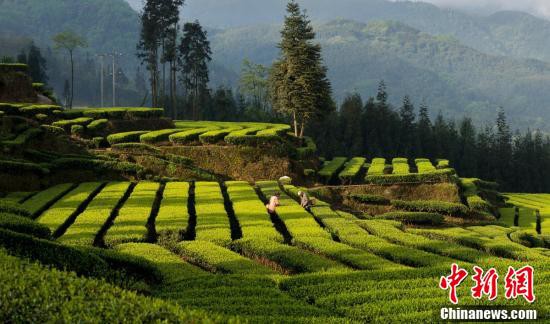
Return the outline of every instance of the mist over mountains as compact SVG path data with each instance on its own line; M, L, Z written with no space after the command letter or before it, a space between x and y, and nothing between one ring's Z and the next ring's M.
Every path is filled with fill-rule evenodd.
M499 106L504 107L516 127L546 128L550 117L550 63L550 22L523 12L500 12L487 16L474 15L454 9L442 9L431 4L412 2L393 2L381 0L299 0L313 21L333 86L335 100L340 100L348 93L357 92L365 97L373 95L380 80L385 79L393 103L397 105L405 94L409 94L415 103L425 100L430 107L433 116L439 111L451 116L471 115L478 122L493 119ZM138 14L123 0L77 0L73 1L45 0L38 5L32 0L11 1L0 0L0 37L5 37L0 45L0 55L18 53L18 38L31 38L43 46L51 45L50 36L69 28L87 37L91 46L85 52L90 56L98 52L114 49L125 53L127 75L132 75L137 64L134 54L139 31ZM286 0L188 0L183 12L184 20L198 19L208 29L213 51L212 74L212 86L225 84L236 88L242 60L246 58L269 66L278 53L276 46L283 18ZM135 9L142 0L127 0Z

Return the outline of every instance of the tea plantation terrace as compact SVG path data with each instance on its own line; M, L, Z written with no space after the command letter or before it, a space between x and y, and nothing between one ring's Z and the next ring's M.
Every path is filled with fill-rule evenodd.
M532 249L512 240L518 228L495 225L458 227L434 227L410 226L418 215L392 220L376 218L360 218L331 208L326 202L318 200L309 214L297 202L299 188L287 183L260 181L253 186L246 182L95 182L59 185L36 193L12 193L0 200L0 258L11 260L6 254L32 259L59 269L70 270L93 281L98 277L95 271L103 265L125 269L129 274L141 278L139 291L147 290L154 297L156 307L164 307L174 313L173 302L190 309L206 311L212 316L235 316L251 322L317 322L322 323L354 321L407 322L437 317L440 306L448 303L448 293L438 288L439 277L448 271L452 262L469 269L475 264L485 268L494 267L502 274L511 266L521 267L527 262L538 270L535 285L537 301L529 307L523 299L507 301L501 293L496 302L508 306L536 308L542 314L549 314L550 306L545 302L550 296L548 250L544 248ZM281 204L273 218L267 214L263 203L276 191L282 191ZM462 305L489 305L493 302L472 300L466 284L458 290ZM418 210L424 207L414 203L389 201L397 206ZM33 265L35 272L53 271ZM116 294L116 288L106 289L104 294ZM456 206L444 205L452 215ZM16 284L6 281L5 290ZM143 298L138 295L127 296L136 300Z

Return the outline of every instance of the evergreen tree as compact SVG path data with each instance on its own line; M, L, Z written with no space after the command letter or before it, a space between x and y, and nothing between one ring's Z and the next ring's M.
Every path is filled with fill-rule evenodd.
M322 64L320 44L313 44L315 34L308 18L296 2L292 1L287 4L287 14L281 34L282 39L278 46L281 50L280 57L273 65L270 77L270 90L275 110L281 113L291 116L293 121L295 137L303 137L305 128L310 119L317 116L327 116L333 108L331 96L331 85L326 75L327 69Z
M401 127L399 127L400 136L400 140L399 147L400 145L399 155L411 158L415 156L416 151L414 147L416 135L415 124L415 119L414 106L410 100L409 96L404 96L403 103L399 113L400 117Z
M270 109L268 89L268 82L269 72L268 68L260 64L256 64L246 59L243 61L239 83L239 87L242 94L248 97L249 101L253 107L266 112Z
M142 64L145 64L150 76L150 85L152 100L152 107L159 107L158 97L159 99L159 70L158 66L159 58L159 51L160 37L163 33L162 26L158 23L161 19L161 14L160 12L162 0L147 0L145 3L144 8L140 16L141 24L140 38L137 47L137 55L141 60Z
M32 43L29 50L28 57L28 62L27 62L29 70L29 74L33 80L33 82L46 83L48 81L46 61L42 55L40 49Z
M181 80L191 100L192 111L191 115L192 119L197 120L200 118L199 104L208 91L209 73L208 68L208 64L211 60L211 54L210 44L207 38L207 34L199 23L200 22L196 21L193 23L186 23L183 28L183 34L179 48L179 61L181 72Z
M343 147L346 148L346 152L341 152L351 157L363 155L364 150L362 137L363 133L361 118L357 118L363 114L363 105L362 100L359 94L352 94L354 95L349 95L345 98L340 111L341 120L342 140Z
M422 156L428 158L434 158L433 154L434 150L433 126L429 116L428 107L425 102L422 102L419 109L419 116L417 126L417 134L418 152L419 156Z
M477 166L476 135L476 131L471 119L469 118L464 118L460 124L460 129L459 150L457 163L456 167L461 170L461 175L466 177L474 177L477 173Z

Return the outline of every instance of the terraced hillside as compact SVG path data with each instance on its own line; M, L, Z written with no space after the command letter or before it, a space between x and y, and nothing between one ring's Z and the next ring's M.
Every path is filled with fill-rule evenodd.
M550 314L548 281L550 277L549 250L544 248L529 248L510 239L518 229L498 225L453 227L407 225L423 207L414 202L400 201L400 208L416 209L412 217L357 217L331 208L329 204L318 199L309 213L299 205L297 193L300 189L289 184L282 185L276 181L260 181L253 186L246 182L229 181L224 183L212 182L124 182L65 184L35 194L13 193L1 201L0 246L10 254L32 258L31 249L40 249L40 262L56 265L56 255L44 251L72 251L70 260L83 251L91 251L114 267L134 260L130 273L158 279L149 283L152 297L193 309L206 311L213 316L236 316L252 322L371 322L428 322L438 319L440 306L449 305L448 292L438 288L440 277L449 274L452 262L470 271L475 264L484 268L494 267L503 275L510 265L518 268L530 263L536 270L535 284L536 302L530 306L524 299L506 300L502 294L493 302L471 299L467 283L459 286L460 305L503 305L538 309L540 317ZM277 191L282 193L276 215L268 215L263 204ZM457 205L443 205L451 217L460 217L461 207ZM86 276L94 267L81 267L74 271ZM48 231L38 240L37 227ZM27 249L16 248L26 242ZM31 234L36 238L15 232Z

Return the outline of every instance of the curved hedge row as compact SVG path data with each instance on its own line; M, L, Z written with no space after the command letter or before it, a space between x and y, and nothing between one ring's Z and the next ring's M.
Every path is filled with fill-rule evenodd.
M149 132L145 134L141 135L139 139L141 143L149 144L153 144L161 142L165 142L169 140L169 136L176 133L181 132L181 130L179 129L163 129L165 130L161 130Z
M448 182L455 173L454 169L447 169L443 170L438 170L434 172L430 173L418 174L414 173L410 174L402 175L393 174L389 175L368 175L365 179L366 183L371 184L376 184L383 185L401 183L410 183L433 182Z
M377 195L361 194L350 195L352 199L361 203L367 204L378 205L388 205L390 204L390 200L382 196Z
M384 175L384 173L386 165L386 160L382 158L374 158L372 161L367 173L368 176L373 176Z
M335 157L332 161L328 162L318 173L319 176L327 183L331 181L342 169L347 160L347 158L343 157Z
M170 135L169 138L170 142L177 144L185 144L194 141L198 140L198 139L201 134L217 129L212 127L208 127L206 128L200 128L187 130Z
M418 212L431 212L438 213L446 215L455 216L462 216L467 215L469 211L468 207L462 204L458 203L453 203L441 201L432 201L426 200L416 201L412 201L392 200L390 204L394 207L402 210Z
M110 145L122 143L140 142L140 136L150 132L148 131L132 131L130 132L118 133L107 136L107 141L108 141Z
M19 216L14 214L4 213L0 213L0 227L14 232L26 234L36 237L41 238L48 239L51 237L51 233L50 229L46 226L38 223L26 217Z
M350 160L346 165L344 169L339 175L340 180L348 182L351 182L358 176L362 169L366 161L366 159L361 157L355 157Z
M376 219L394 220L409 224L424 225L439 225L443 223L444 219L442 215L437 213L421 212L391 212L375 216Z

